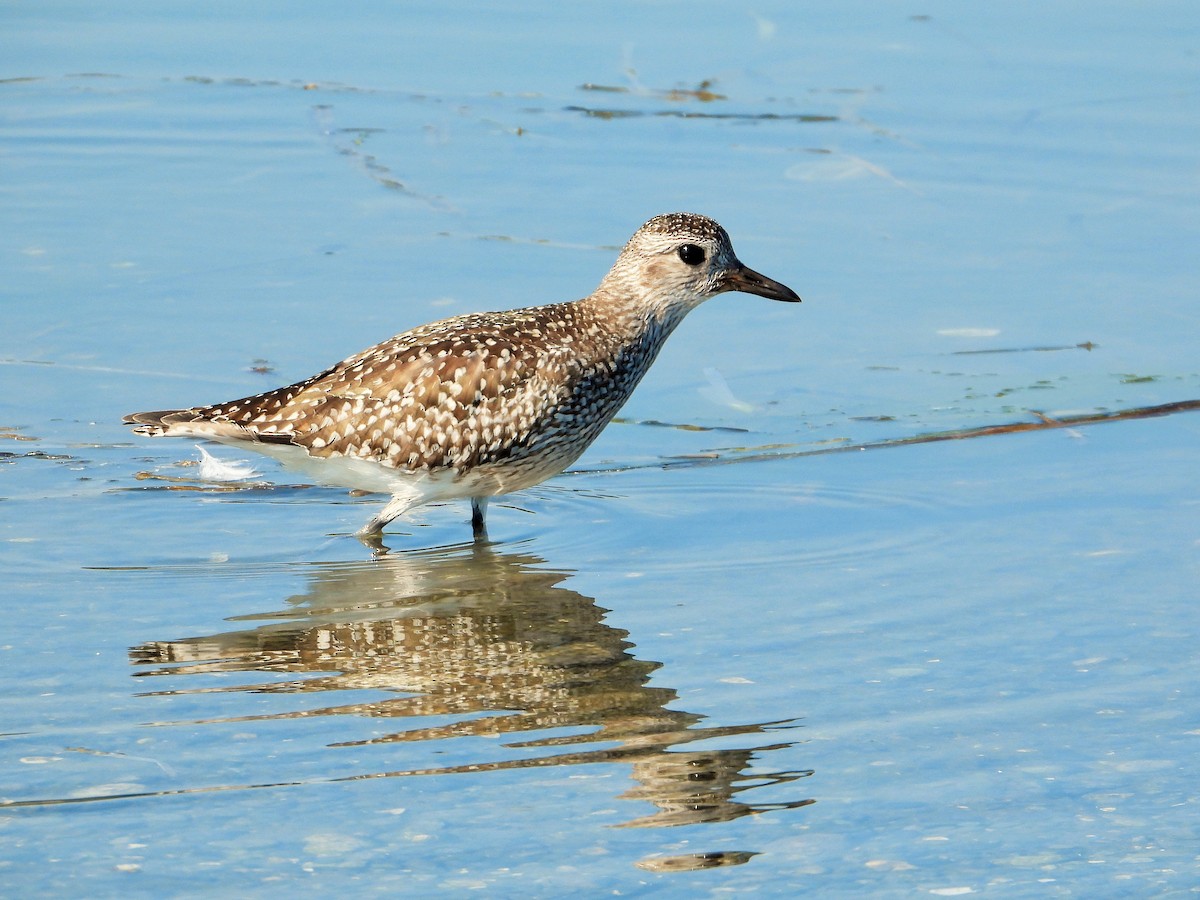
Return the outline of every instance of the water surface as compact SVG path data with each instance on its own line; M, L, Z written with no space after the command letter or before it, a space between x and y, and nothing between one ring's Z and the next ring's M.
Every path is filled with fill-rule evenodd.
M315 4L177 12L73 5L7 11L0 103L4 323L0 341L0 558L8 603L1 630L0 875L29 896L331 893L488 895L643 894L1139 896L1183 893L1198 884L1196 811L1198 507L1196 484L1197 85L1189 6L1060 5L1021 15L998 9L773 6L746 15L675 4L622 4L601 16L575 7L333 12ZM302 483L264 458L244 483L204 481L188 441L137 441L118 422L124 412L227 399L295 380L397 331L447 314L577 297L591 290L629 234L650 215L675 209L705 211L727 226L743 260L801 293L799 308L729 294L691 316L616 422L571 472L491 507L492 545L469 545L466 504L432 507L397 525L377 559L351 536L381 501Z

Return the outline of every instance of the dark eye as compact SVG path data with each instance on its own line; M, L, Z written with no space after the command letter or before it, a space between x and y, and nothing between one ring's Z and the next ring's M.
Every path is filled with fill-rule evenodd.
M679 258L686 264L690 266L697 266L704 262L706 257L705 251L699 246L692 244L684 244L679 248L678 253Z

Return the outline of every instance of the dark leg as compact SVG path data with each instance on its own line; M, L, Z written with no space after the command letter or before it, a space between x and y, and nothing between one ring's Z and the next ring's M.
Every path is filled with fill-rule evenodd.
M473 535L476 542L488 540L485 519L485 514L488 501L488 497L476 497L471 499L472 516L471 520Z

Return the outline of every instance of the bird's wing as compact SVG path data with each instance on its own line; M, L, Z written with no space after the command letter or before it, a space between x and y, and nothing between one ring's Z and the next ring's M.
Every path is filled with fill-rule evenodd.
M546 375L556 360L569 365L569 351L532 345L524 329L516 325L482 333L470 316L409 331L347 359L306 381L254 396L206 407L127 416L143 433L200 436L224 441L292 444L303 447L313 456L367 458L402 469L460 468L506 458L530 439L538 413L553 405L559 380Z

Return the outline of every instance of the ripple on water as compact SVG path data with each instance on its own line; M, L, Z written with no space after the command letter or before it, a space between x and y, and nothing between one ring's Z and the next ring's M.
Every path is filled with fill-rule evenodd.
M926 552L947 540L944 517L955 503L933 489L914 489L907 480L902 487L867 485L848 479L835 484L814 477L824 473L803 471L790 478L792 462L661 470L643 469L570 477L527 493L539 515L520 536L537 538L539 551L554 559L562 553L574 558L582 532L591 553L628 556L631 548L653 548L654 552L637 554L639 570L722 569L768 565L847 566L868 558L901 554L918 545ZM557 520L554 528L544 527L545 514Z
M862 560L904 552L915 545L938 546L946 537L942 514L959 500L925 481L896 477L893 466L855 464L863 455L851 454L816 458L682 464L673 460L668 467L619 467L566 474L529 490L493 499L488 511L491 539L506 548L532 541L551 564L574 568L601 568L636 557L638 570L709 570L768 565L847 566ZM255 561L272 573L273 560L363 559L366 553L351 532L386 500L380 495L354 497L341 490L284 484L205 485L183 480L135 487L136 492L179 492L210 503L259 507L251 517L245 509L215 514L205 533L219 533L223 527L255 537L214 543L200 560L159 537L162 555L149 567L160 575L208 573L217 577L253 578ZM469 504L462 500L421 507L392 524L383 542L395 553L455 546L469 537ZM179 514L191 520L198 512L186 497L175 497ZM265 529L289 530L290 537L273 537ZM284 512L278 506L302 508Z

